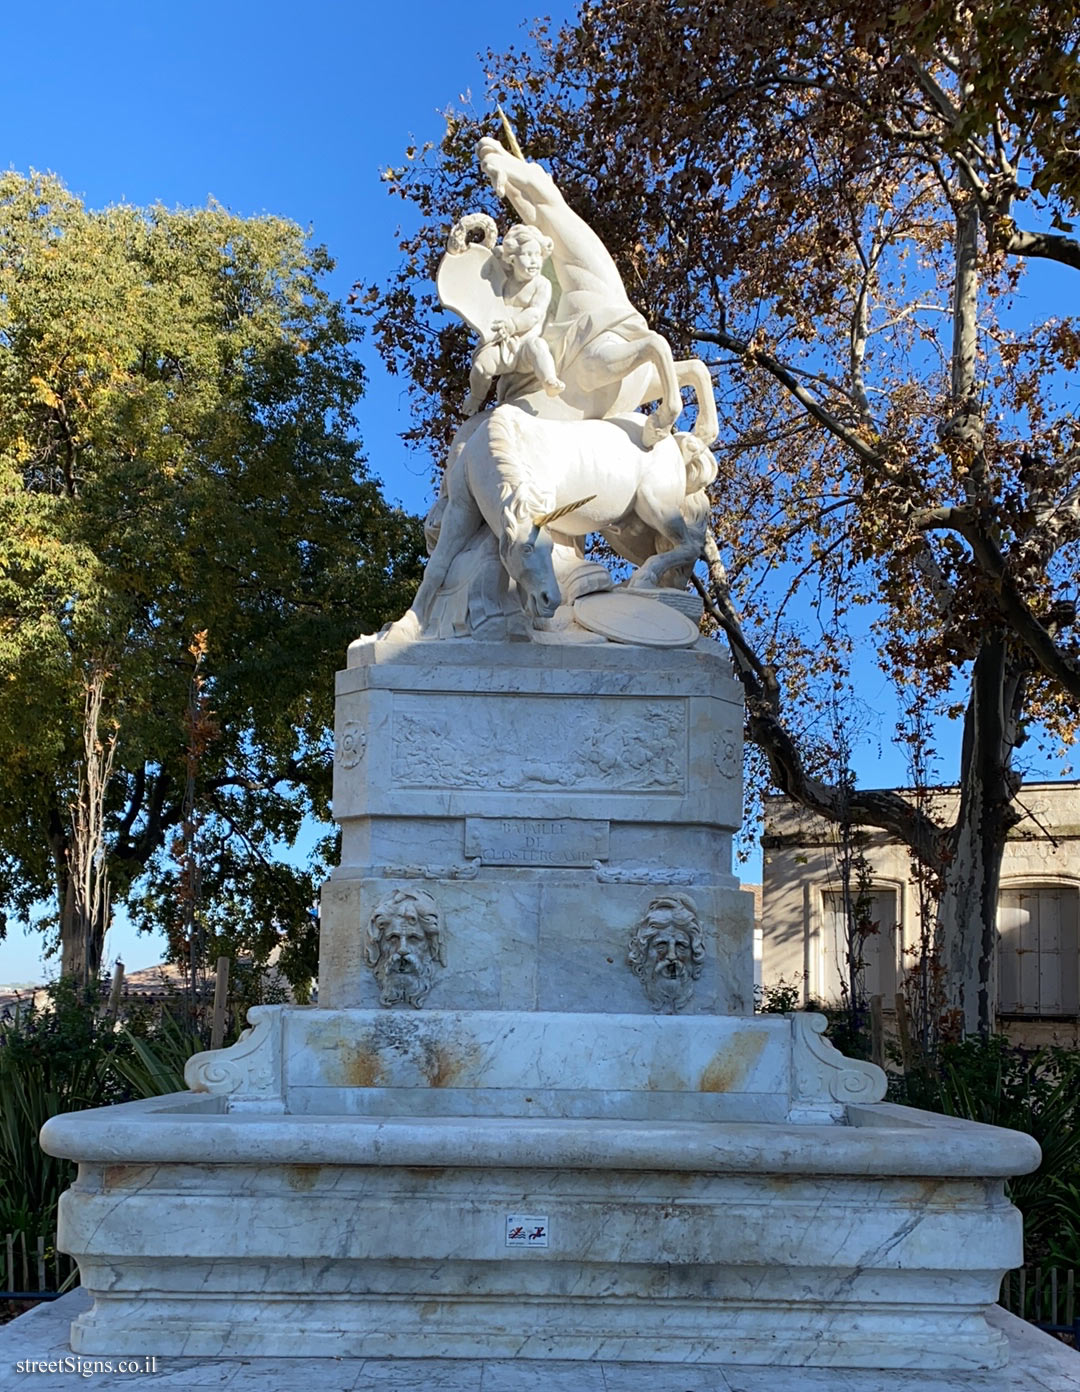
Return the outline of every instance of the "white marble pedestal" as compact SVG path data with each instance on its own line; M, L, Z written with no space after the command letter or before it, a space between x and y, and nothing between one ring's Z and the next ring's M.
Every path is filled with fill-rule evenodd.
M626 961L629 938L654 899L669 893L688 895L709 941L684 1013L747 1014L752 1010L752 901L731 873L731 842L741 822L742 695L715 644L675 652L608 644L573 646L443 641L409 645L374 643L353 650L355 665L338 675L334 813L342 828L341 863L322 893L320 931L320 1005L378 1007L380 986L363 962L364 937L375 909L396 891L423 890L437 907L445 962L434 971L424 1008L497 1010L648 1011L652 1008Z
M85 1355L138 1346L165 1355L510 1360L986 1372L1004 1365L1008 1342L988 1317L1004 1271L1022 1261L1020 1216L1003 1195L1005 1178L1035 1168L1039 1148L1026 1136L887 1105L882 1071L837 1054L816 1015L752 1016L750 902L730 873L730 841L740 819L740 704L725 662L710 645L686 650L452 642L362 645L338 686L335 812L343 827L342 863L324 892L319 1008L257 1007L240 1042L188 1062L189 1093L52 1119L41 1133L46 1150L79 1161L78 1182L61 1198L59 1246L76 1257L93 1305L73 1322L72 1348Z
M879 1070L844 1059L820 1037L821 1017L707 1017L375 1011L257 1007L248 1039L190 1061L187 1081L203 1091L53 1118L42 1132L45 1149L80 1160L79 1182L61 1198L60 1247L75 1255L95 1305L72 1326L73 1347L85 1354L142 1343L168 1354L569 1359L830 1367L988 1369L1003 1364L1006 1343L986 1319L1005 1269L1021 1261L1020 1216L1003 1196L1003 1178L1037 1164L1038 1148L1027 1136L877 1103Z

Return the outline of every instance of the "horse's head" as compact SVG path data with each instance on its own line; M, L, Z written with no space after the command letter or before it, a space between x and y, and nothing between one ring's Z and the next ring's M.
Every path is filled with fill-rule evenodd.
M561 593L553 562L553 542L548 527L550 523L582 506L592 498L586 498L539 516L534 516L524 509L508 510L499 544L499 553L503 566L519 588L525 608L532 618L551 618L561 603Z
M524 607L532 618L551 618L561 602L561 594L552 559L553 542L541 521L526 514L513 513L508 516L499 544L500 559L507 573L517 584Z

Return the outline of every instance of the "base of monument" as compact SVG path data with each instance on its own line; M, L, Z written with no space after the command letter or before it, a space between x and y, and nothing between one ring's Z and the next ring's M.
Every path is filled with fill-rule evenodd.
M215 1356L157 1359L153 1372L191 1388L221 1387L273 1389L277 1392L332 1392L349 1388L383 1392L438 1388L440 1392L636 1392L832 1392L1048 1392L1080 1392L1080 1363L1074 1350L996 1306L988 1314L989 1323L1008 1339L1010 1360L1002 1371L946 1372L813 1369L772 1366L663 1364L654 1362L545 1360L523 1364L519 1359L428 1360L411 1357L379 1360L332 1356L298 1359ZM32 1384L42 1392L69 1392L71 1373L40 1371L48 1362L59 1368L70 1355L70 1323L90 1305L85 1291L77 1288L54 1302L42 1304L0 1328L0 1364L14 1366L18 1360L37 1360L39 1371ZM131 1392L131 1373L109 1372L97 1367L93 1379L94 1392ZM153 1345L127 1345L108 1351L113 1365L138 1353L151 1358Z
M789 1305L768 1309L759 1303L690 1302L652 1297L623 1302L552 1299L519 1296L482 1300L366 1296L349 1292L332 1301L283 1293L254 1300L200 1292L180 1301L110 1298L105 1315L88 1312L71 1323L71 1347L77 1354L104 1355L119 1349L151 1349L163 1356L553 1360L823 1368L985 1370L1003 1367L1009 1354L1004 1336L987 1322L983 1309L929 1324L925 1314L899 1307L891 1317L869 1321L861 1310L830 1309L827 1319L803 1316Z
M329 1011L259 1006L247 1038L188 1062L188 1082L205 1090L53 1118L42 1131L45 1149L80 1161L78 1181L60 1200L59 1248L75 1256L94 1307L74 1321L72 1347L87 1355L140 1346L162 1354L607 1360L857 1368L990 1369L1003 1365L1006 1342L986 1321L1005 1270L1021 1262L1021 1216L1003 1195L1003 1177L1034 1168L1039 1150L1028 1136L881 1103L837 1099L880 1096L881 1071L841 1056L821 1037L822 1017L665 1017L531 1012Z

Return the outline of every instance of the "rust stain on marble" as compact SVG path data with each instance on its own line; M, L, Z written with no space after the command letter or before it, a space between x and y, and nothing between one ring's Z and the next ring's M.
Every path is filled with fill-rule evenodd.
M704 1067L699 1083L699 1091L713 1093L728 1093L742 1091L748 1075L757 1061L767 1041L766 1033L757 1031L746 1031L734 1034Z
M141 1188L147 1183L157 1166L147 1165L104 1165L102 1173L102 1187L103 1191L122 1189Z
M381 1061L377 1055L361 1048L342 1050L341 1061L344 1086L371 1088L379 1085L382 1073Z
M309 1191L314 1188L318 1181L321 1167L317 1165L307 1165L293 1164L284 1167L284 1173L287 1185L294 1191Z
M424 1051L422 1066L425 1079L431 1087L440 1088L452 1086L468 1066L470 1059L440 1045L434 1045Z

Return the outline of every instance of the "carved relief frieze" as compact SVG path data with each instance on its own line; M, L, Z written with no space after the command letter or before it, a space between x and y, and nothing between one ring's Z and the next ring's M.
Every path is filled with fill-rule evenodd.
M655 885L688 885L693 883L696 877L693 870L677 870L664 867L638 866L607 866L598 860L593 862L593 868L597 882L602 883Z
M368 925L364 959L378 982L381 1003L385 1006L409 1005L419 1008L436 980L437 968L446 966L445 945L442 934L438 907L431 894L419 889L395 889L376 905Z
M693 995L695 983L701 974L705 955L705 941L694 900L685 893L673 892L653 899L632 931L628 948L628 965L637 978L655 1012L673 1014L685 1009Z
M515 696L516 742L506 747L503 698L442 696L438 704L410 694L397 699L393 717L392 780L398 788L439 788L530 791L559 788L579 791L683 793L686 785L687 714L685 700L620 699L614 709L611 702L587 697Z
M388 864L379 870L383 878L395 879L458 880L471 880L476 879L483 863L481 856L466 860L465 865L436 865L415 863L401 864Z

